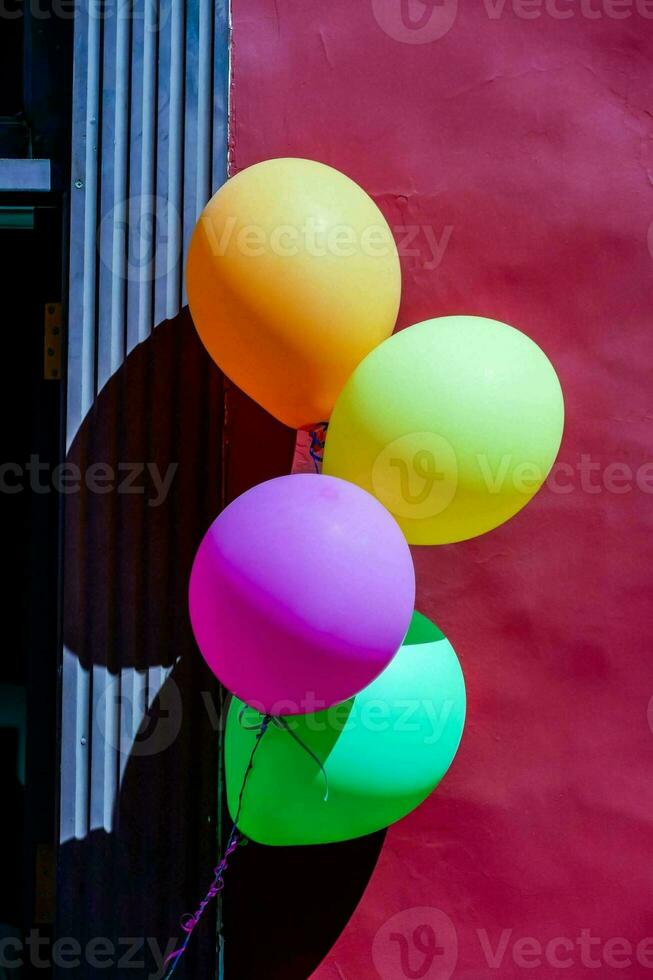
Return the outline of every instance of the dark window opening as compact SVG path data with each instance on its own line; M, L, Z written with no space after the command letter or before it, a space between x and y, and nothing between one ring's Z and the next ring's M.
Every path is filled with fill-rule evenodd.
M0 410L5 421L0 488L0 534L3 544L3 653L0 659L0 758L3 793L3 832L0 850L0 938L21 940L36 928L46 937L51 935L54 913L52 888L56 831L57 682L59 655L59 548L60 500L42 478L44 469L51 472L61 459L62 383L47 377L44 367L44 328L46 305L61 298L61 207L55 202L31 207L1 199L0 204L0 253L5 285L8 327L4 336L5 373L0 391Z
M23 111L23 57L24 27L23 4L22 0L8 0L4 5L0 35L0 117L16 117ZM0 120L4 124L5 120Z

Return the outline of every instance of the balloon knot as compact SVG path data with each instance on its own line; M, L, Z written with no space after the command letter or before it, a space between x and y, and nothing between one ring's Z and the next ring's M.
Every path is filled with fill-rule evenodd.
M311 441L309 451L310 455L315 467L316 473L320 473L323 461L323 454L328 426L328 422L320 422L309 432Z

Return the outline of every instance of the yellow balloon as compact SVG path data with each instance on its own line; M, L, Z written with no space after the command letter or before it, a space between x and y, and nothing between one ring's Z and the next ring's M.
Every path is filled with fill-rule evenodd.
M187 290L191 314L200 337L212 358L229 378L286 425L299 428L328 419L339 392L360 360L392 333L398 309L401 285L399 259L390 228L375 203L355 182L333 168L309 160L286 158L261 162L234 176L216 193L203 212L191 240L187 268Z
M327 434L323 472L352 481L376 496L396 518L410 544L443 544L469 539L497 527L518 512L539 489L553 464L561 442L564 419L562 391L555 370L542 350L522 332L498 321L472 316L453 316L421 322L394 335L369 354L355 370L336 403Z

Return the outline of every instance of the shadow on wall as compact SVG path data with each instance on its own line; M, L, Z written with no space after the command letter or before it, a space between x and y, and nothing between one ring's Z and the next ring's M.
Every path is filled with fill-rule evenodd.
M74 937L85 951L91 941L107 941L103 957L112 977L162 976L161 959L180 937L179 916L195 909L207 889L219 851L217 813L220 727L225 697L195 647L187 612L187 584L195 549L222 504L256 483L290 471L295 436L225 381L208 358L185 310L135 349L103 389L74 440L67 458L64 633L66 647L86 670L93 670L94 686L109 683L119 724L110 730L95 723L87 747L95 760L88 798L89 831L83 839L63 843L59 855L58 937ZM359 841L325 847L278 849L249 844L234 855L224 898L226 980L265 979L304 980L316 968L349 920L376 864L385 834L381 833ZM177 975L181 977L216 977L216 909L212 908L198 929ZM134 712L136 694L151 706L134 741L125 722ZM83 952L79 968L66 965L61 977L88 977L94 969ZM116 803L105 793L110 769L122 782ZM150 690L152 670L166 668L163 687Z

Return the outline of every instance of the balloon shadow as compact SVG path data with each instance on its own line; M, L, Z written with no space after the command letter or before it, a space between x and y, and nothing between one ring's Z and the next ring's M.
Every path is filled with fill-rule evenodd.
M224 719L224 694L197 651L187 613L187 585L195 550L222 503L262 480L290 472L295 435L223 380L198 340L187 310L173 320L162 323L106 383L80 427L66 459L64 641L67 648L93 677L115 682L119 715L118 734L104 733L88 733L91 767L74 782L74 793L87 796L73 805L86 807L88 833L60 845L57 933L76 938L84 951L91 941L104 940L112 947L111 977L133 977L135 963L152 977L162 976L161 959L180 937L179 916L196 908L211 880L226 829L216 826L220 791L219 731ZM345 844L291 849L248 845L234 854L223 899L225 974L231 980L261 976L274 980L305 980L329 951L360 899L382 848L383 833ZM209 909L176 973L180 978L216 975L216 907ZM145 688L144 718L135 738L122 735L140 689ZM78 967L67 964L62 977L86 977L94 972L84 954ZM120 786L115 806L107 789L116 778ZM70 703L64 712L80 711Z

